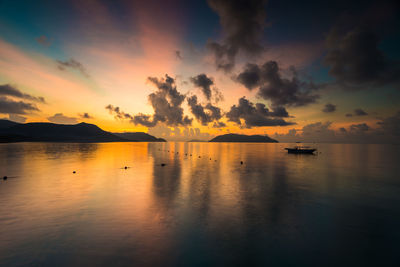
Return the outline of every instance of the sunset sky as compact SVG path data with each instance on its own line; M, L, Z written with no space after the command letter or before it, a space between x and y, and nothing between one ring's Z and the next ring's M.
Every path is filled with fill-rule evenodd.
M0 0L0 117L20 122L49 122L71 124L82 122L93 123L105 130L114 132L143 131L170 140L209 139L213 136L226 133L267 134L281 141L374 142L381 140L398 140L400 133L400 24L399 6L395 1L264 1L260 0L246 1L213 0L205 1L111 1L99 0L53 1L30 1Z

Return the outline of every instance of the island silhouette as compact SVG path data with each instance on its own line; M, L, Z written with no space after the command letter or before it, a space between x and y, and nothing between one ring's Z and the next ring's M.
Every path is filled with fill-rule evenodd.
M70 125L64 124L57 124L44 122L24 123L18 123L7 120L0 120L0 143L17 142L89 142L87 143L96 142L165 142L165 140L142 132L124 133L112 133L105 131L93 124L83 123L85 122Z
M232 134L226 134L217 136L209 141L210 142L240 142L259 143L278 143L278 141L269 137L266 135L250 135L234 134L230 133Z

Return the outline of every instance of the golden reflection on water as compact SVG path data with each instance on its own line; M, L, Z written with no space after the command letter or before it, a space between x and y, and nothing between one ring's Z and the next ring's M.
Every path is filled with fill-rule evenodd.
M340 217L332 207L345 201L359 205L375 204L376 199L393 201L398 198L398 187L392 186L399 168L396 163L396 158L382 158L387 153L397 154L399 147L344 145L318 145L321 153L314 156L304 155L289 155L283 149L288 144L180 143L111 143L89 144L26 143L0 145L0 174L11 177L0 184L0 256L0 264L91 265L123 264L129 263L158 265L200 263L208 264L228 262L236 257L247 257L246 253L240 256L233 252L252 250L260 263L267 259L263 249L279 241L286 249L309 252L305 243L313 234L310 229L304 231L304 225L315 224L312 214L322 212L327 216ZM334 233L325 233L324 238L333 238L333 244L341 245L342 240L337 240ZM358 217L353 219L360 228L366 227ZM337 229L347 229L345 225L336 225ZM323 220L329 228L332 222ZM199 257L202 252L208 256Z

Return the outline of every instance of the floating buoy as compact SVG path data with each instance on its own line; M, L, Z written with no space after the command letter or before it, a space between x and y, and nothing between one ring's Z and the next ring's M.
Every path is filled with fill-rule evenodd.
M210 159L211 161L211 158Z
M128 169L127 165L126 167L125 165L124 169Z
M161 165L162 167L166 165L167 164L163 163Z
M77 171L73 171L73 174L77 173L75 172Z
M240 163L242 166L243 162L243 161L241 161Z
M198 157L201 158L201 156Z
M192 154L189 155L192 156Z

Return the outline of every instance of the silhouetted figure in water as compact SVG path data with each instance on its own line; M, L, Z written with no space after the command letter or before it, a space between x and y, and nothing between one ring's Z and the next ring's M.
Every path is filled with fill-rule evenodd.
M9 177L5 176L4 175L3 180L7 180L8 178Z
M241 161L240 164L243 165L243 161Z
M163 163L161 165L162 167L166 165L167 164Z
M77 173L75 172L77 171L73 171L73 174Z
M124 169L128 169L127 165L126 167L125 165Z
M198 157L201 158L201 156Z

